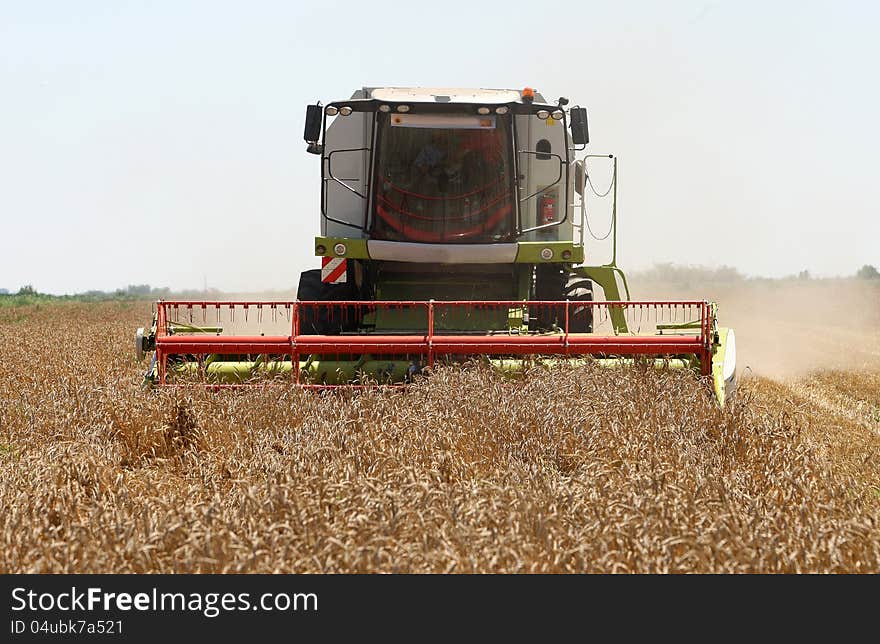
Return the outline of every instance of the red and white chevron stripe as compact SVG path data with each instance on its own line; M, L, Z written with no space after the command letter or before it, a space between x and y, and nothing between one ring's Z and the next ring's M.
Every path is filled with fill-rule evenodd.
M338 284L347 282L346 259L333 257L322 257L322 268L321 272L322 282L332 284Z

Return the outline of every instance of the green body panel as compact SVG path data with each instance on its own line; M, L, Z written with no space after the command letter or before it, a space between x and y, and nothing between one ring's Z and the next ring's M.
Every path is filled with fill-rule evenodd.
M382 301L425 301L429 300L448 301L512 300L527 299L528 292L523 294L519 285L522 280L512 274L502 276L494 275L482 275L472 272L462 275L452 271L446 272L389 274L383 272L376 285L376 299Z
M367 247L367 239L361 238L321 237L315 237L315 255L320 256L333 257L342 256L352 259L369 259ZM344 255L337 255L334 249L339 242L346 246L346 251ZM324 252L319 252L319 246L324 246Z
M507 311L499 310L464 308L457 308L437 306L435 310L434 329L439 332L447 331L476 332L521 330L525 328L523 323L525 307L511 307ZM365 324L374 324L377 332L424 330L428 329L426 309L383 309L364 317Z
M438 307L435 312L434 327L435 331L493 331L510 330L512 320L520 320L518 327L522 325L522 308L511 309L507 312L495 310ZM364 317L364 324L374 326L376 332L408 331L425 331L428 327L427 312L426 308L404 308L394 309L388 308L377 311Z
M577 266L572 268L573 272L582 277L587 278L602 287L606 300L611 301L629 300L630 296L626 278L622 270L612 265L605 265L601 266ZM609 307L609 313L615 332L619 334L629 332L626 322L623 309L619 307ZM618 275L624 288L625 297L621 297L617 279Z
M584 260L584 248L567 241L540 241L536 242L518 242L518 250L515 262L535 264L556 262L579 263ZM549 260L545 260L541 255L542 251L549 248L553 254ZM563 257L564 251L568 251L572 254L567 257Z
M439 303L435 309L434 328L439 331L497 331L522 327L522 308L518 307L509 311L471 307L442 307L442 301L527 300L530 286L531 265L518 265L503 274L493 273L488 269L498 269L489 265L467 265L466 270L459 267L453 269L435 264L422 265L423 271L400 272L382 271L376 285L376 299L380 301L419 301L434 300ZM425 330L428 326L426 308L397 308L383 308L365 318L365 324L373 325L376 332L386 331Z

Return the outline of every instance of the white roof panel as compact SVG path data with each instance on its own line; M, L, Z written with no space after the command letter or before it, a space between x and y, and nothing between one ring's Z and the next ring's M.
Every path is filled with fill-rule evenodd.
M418 102L441 103L445 102L456 103L500 103L519 102L521 98L519 90L499 89L438 88L387 88L376 88L371 91L372 98L382 101L397 102Z

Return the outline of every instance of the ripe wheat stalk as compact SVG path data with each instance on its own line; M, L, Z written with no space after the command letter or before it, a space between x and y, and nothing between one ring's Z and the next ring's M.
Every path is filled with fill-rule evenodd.
M507 379L476 365L444 368L404 390L322 394L275 386L244 391L141 391L131 348L132 329L147 316L146 307L108 304L43 306L0 311L0 559L3 572L880 572L877 477L880 376L850 372L851 391L867 391L849 419L821 413L809 395L756 378L744 382L737 402L723 411L714 405L703 384L690 374L636 369L535 368L521 378Z

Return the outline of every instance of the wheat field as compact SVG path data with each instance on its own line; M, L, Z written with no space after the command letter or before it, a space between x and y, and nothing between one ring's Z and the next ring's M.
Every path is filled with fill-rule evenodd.
M476 365L443 369L403 390L324 394L274 387L240 391L142 391L138 384L144 367L133 360L133 330L149 319L149 304L41 305L0 310L0 572L650 572L880 572L880 366L869 362L852 370L812 371L775 379L747 372L734 405L718 410L703 384L690 374L637 369L535 368L522 379L506 379Z

